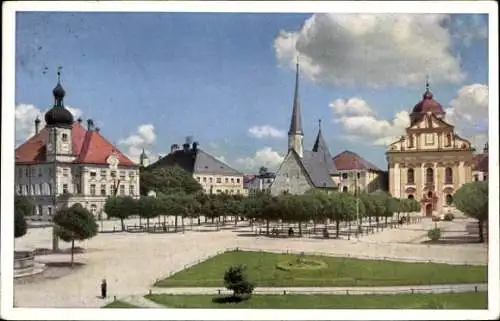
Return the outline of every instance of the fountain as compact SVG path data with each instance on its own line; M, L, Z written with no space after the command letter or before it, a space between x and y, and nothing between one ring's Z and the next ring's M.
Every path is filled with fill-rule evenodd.
M35 262L35 256L33 250L19 250L14 252L14 278L24 277L34 275L43 272L45 265L37 262Z

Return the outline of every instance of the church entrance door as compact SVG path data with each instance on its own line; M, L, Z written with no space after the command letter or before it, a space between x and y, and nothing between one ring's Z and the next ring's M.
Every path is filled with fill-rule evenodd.
M428 203L430 204L426 204L425 209L425 215L428 217L432 216L432 204Z

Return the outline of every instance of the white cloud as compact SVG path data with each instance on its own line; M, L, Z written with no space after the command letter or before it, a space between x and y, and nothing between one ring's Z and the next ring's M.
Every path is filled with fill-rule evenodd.
M454 30L452 37L456 40L460 41L464 46L468 47L472 45L476 40L482 40L487 39L488 35L487 16L479 14L474 14L470 15L464 15L457 18L452 25L452 27Z
M373 115L374 113L373 109L369 106L367 102L362 99L354 97L349 99L337 99L329 105L335 113L343 115L365 116L369 115Z
M142 151L144 149L149 159L150 163L157 161L158 156L151 151L151 147L153 146L156 141L156 137L154 125L150 124L145 124L138 126L137 131L126 138L119 141L119 144L125 147L127 156L137 163L139 162Z
M374 87L393 85L403 86L423 83L426 75L430 70L433 83L445 82L458 83L464 80L465 75L461 68L459 57L453 55L451 50L452 38L448 22L450 16L439 14L315 14L306 20L300 31L281 31L274 41L275 54L280 62L288 65L295 64L296 57L300 56L301 72L314 81L321 83L340 84L364 84Z
M263 165L271 170L276 169L280 165L284 158L277 152L273 150L269 147L265 147L255 152L257 153L250 157L238 158L236 161L236 163L246 170L250 170L255 171Z
M249 128L248 132L250 136L260 139L267 138L284 138L286 135L285 131L276 129L276 128L270 125L264 125L260 126L254 126L250 128Z
M30 104L18 104L15 108L15 138L16 144L22 143L35 134L35 125L34 123L37 116L40 118L41 122L40 127L40 131L44 126L44 116L48 109L44 110L41 110L34 105ZM83 112L79 109L71 106L65 106L73 115L75 119L82 116Z
M472 84L464 86L458 90L456 95L450 103L450 107L446 109L447 114L446 119L453 123L464 126L474 125L475 126L484 121L488 119L489 89L487 85L481 84Z

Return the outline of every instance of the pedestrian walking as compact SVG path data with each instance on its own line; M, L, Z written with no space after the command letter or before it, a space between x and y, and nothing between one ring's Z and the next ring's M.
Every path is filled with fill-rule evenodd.
M103 299L107 297L107 286L106 279L103 279L101 283L101 296Z

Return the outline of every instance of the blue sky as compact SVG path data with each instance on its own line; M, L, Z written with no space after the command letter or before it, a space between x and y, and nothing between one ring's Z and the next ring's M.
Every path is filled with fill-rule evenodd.
M478 121L487 121L487 111L477 114L473 111L484 107L484 94L488 87L488 57L487 16L457 15L432 19L422 27L421 19L411 18L409 23L384 19L368 22L357 17L315 17L311 14L175 13L59 13L23 12L16 15L16 133L19 141L31 133L34 116L51 106L57 66L62 66L62 83L67 92L65 103L85 119L92 118L105 136L134 159L143 147L153 156L167 153L171 144L183 142L185 136L192 135L202 147L236 168L248 172L262 164L274 168L287 150L286 134L290 120L294 83L293 61L297 51L300 55L302 71L300 90L306 149L310 149L317 132L318 119L323 119L323 133L333 156L348 148L382 168L386 168L383 141L405 129L396 116L401 111L410 112L424 91L425 73L430 75L432 92L444 108L450 108L450 117L464 137L483 143L486 128L474 128ZM406 38L390 30L415 25L423 28L410 27ZM248 131L254 126L267 126L256 137ZM366 103L370 112L358 113L356 107ZM379 48L375 37L392 41ZM374 23L372 31L356 29ZM292 50L287 46L291 40L295 44ZM337 109L329 105L337 99ZM393 66L405 65L401 71ZM369 131L378 126L378 132Z

